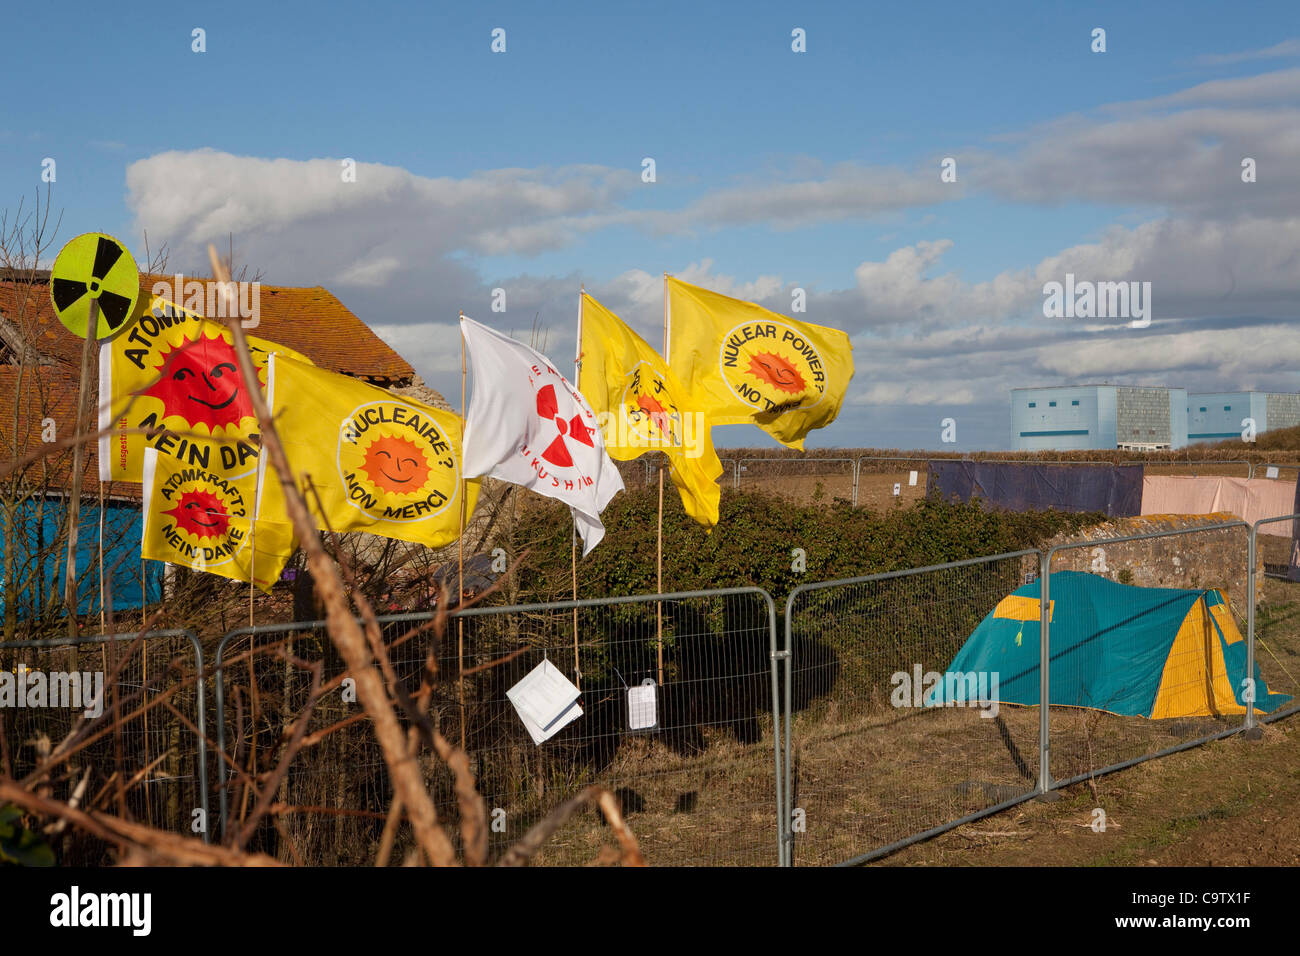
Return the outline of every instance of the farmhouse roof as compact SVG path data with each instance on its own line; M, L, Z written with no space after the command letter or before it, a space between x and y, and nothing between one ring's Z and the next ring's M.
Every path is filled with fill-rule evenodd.
M259 285L260 324L248 333L287 346L307 356L319 367L360 378L382 386L410 386L416 379L414 368L324 287L301 288ZM16 362L24 345L38 353L41 364L61 363L74 373L80 363L81 340L67 331L54 314L49 297L48 273L34 273L34 280L10 273L0 276L0 342L6 362ZM152 289L155 282L167 281L174 285L175 276L141 276L142 295Z
M0 270L0 462L23 458L41 448L45 419L53 419L57 440L74 435L82 340L68 331L53 312L49 291L49 273ZM449 407L441 395L426 386L411 365L326 289L261 285L259 291L259 324L248 333L299 351L321 368L358 378L401 394L413 395L444 409ZM65 489L71 476L72 452L61 450L22 470L27 486L39 485L44 474L50 489ZM96 443L88 444L83 484L86 494L98 493ZM139 498L140 486L118 482L105 492L115 497ZM152 291L155 281L176 281L174 276L141 276L142 295ZM97 401L97 368L92 369L92 419Z

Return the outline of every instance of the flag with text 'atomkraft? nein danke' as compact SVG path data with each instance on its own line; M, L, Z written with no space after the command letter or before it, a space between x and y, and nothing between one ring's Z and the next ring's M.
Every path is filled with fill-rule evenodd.
M664 451L670 466L669 473L680 494L685 511L697 522L711 529L718 523L720 492L718 481L723 473L705 416L694 408L689 392L684 388L661 355L611 311L585 293L581 297L578 389L591 404L601 422L607 453L616 460L632 460L649 451Z
M288 462L318 528L339 531L360 531L437 548L457 540L461 529L461 494L465 502L465 521L472 514L479 491L479 481L462 481L462 420L455 414L277 354L268 362L268 400ZM275 471L264 461L259 464L258 516L287 521L283 488Z
M268 593L296 548L291 524L254 518L256 471L235 479L182 461L151 448L144 449L142 557L255 584Z
M231 331L221 321L210 321L159 296L143 300L128 325L101 348L99 399L99 465L101 481L142 482L145 448L152 448L165 457L219 474L238 476L255 472L260 446L259 426L238 365ZM248 342L252 360L264 390L267 356L273 352L309 361L291 349L250 336Z
M801 450L807 432L830 424L837 416L854 371L851 344L847 333L782 316L751 302L739 300L667 276L666 289L669 312L669 364L676 376L691 389L692 399L713 424L754 423L785 445Z
M588 402L540 353L488 327L462 316L461 326L472 375L473 392L466 418L465 463L467 475L493 477L514 483L568 504L584 544L583 555L588 554L606 533L599 516L611 498L624 487L620 474L607 452L596 416Z

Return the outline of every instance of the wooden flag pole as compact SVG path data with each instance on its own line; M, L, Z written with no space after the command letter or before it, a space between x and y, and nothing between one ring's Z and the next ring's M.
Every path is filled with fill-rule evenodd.
M664 486L663 459L661 454L658 472L658 507L656 555L657 573L656 593L663 594L663 498ZM657 642L658 684L663 686L663 625L662 602L656 602ZM669 346L669 326L667 273L664 272L664 297L663 313L664 317L663 352L666 363Z
M581 392L582 330L582 319L585 294L585 283L580 285L580 293L577 340L575 346L575 387ZM581 675L579 655L579 610L576 606L572 609L575 686L581 691ZM577 566L577 529L575 520L571 534L571 561L572 595L574 601L578 601Z
M463 328L458 322L460 333L462 377L461 390L462 443L459 496L458 577L458 593L456 607L459 611L464 595L464 537L466 524L464 462L465 458L466 392L467 369ZM463 618L457 617L458 658L458 680L461 735L461 749L467 750L467 735L464 674L464 643ZM458 316L463 320L464 315L462 310Z
M80 502L83 480L82 474L85 461L85 441L78 440L74 446L72 482L68 501L69 535L65 571L64 599L68 615L68 632L70 637L76 637L78 633L77 614L76 551L78 540ZM91 363L94 356L99 315L98 299L91 298L81 360L81 377L79 387L76 433L79 438L84 434L88 416L89 380L91 376Z
M98 561L100 600L100 634L106 633L105 571L104 558L104 509L105 505L104 486L102 481L98 481Z
M238 303L232 300L232 286L229 282L230 272L233 268L233 244L230 263L222 270L214 269L214 279L218 280L217 288L226 308L226 313L231 323L238 320ZM254 626L254 591L256 575L256 506L250 518L249 535L249 566L248 617L250 627Z
M581 691L581 673L579 659L578 609L575 605L573 609L573 641L575 685ZM577 531L575 522L571 534L571 563L573 600L578 601L577 568Z
M248 597L249 613L249 627L254 626L254 583L256 575L256 518L255 514L250 522L249 536L250 556L250 576Z

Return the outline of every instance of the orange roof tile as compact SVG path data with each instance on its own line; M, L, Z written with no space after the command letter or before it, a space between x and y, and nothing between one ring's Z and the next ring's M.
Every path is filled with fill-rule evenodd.
M262 284L259 291L260 323L250 334L296 349L324 369L393 384L409 384L414 376L414 368L326 289L282 287ZM29 283L0 278L0 316L17 328L29 344L75 370L80 362L81 340L67 331L53 313L45 280ZM175 279L171 277L141 276L142 293L151 290L155 280ZM185 276L186 282L197 277Z

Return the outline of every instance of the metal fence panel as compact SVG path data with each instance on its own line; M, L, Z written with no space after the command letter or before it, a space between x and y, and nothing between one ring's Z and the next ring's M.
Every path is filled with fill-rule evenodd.
M791 675L787 688L790 727L785 789L791 812L789 857L796 866L868 861L921 838L1029 798L1035 793L1040 724L1036 708L979 705L992 697L992 674L977 675L967 706L927 706L925 693L937 680L959 682L966 678L949 671L949 664L976 627L1011 592L1025 583L1024 560L1035 566L1040 552L1030 550L906 571L801 586L792 592L786 606L786 637Z
M1271 722L1300 711L1300 621L1296 620L1295 608L1300 599L1300 583L1284 576L1269 574L1267 580L1259 582L1257 606L1252 606L1249 624L1247 661L1248 673L1252 673L1256 663L1268 691L1291 695L1292 702L1260 718L1259 722ZM1293 535L1300 526L1300 514L1258 520L1251 529L1252 551L1263 551L1264 561L1268 561L1268 546L1280 541L1294 547L1293 540L1279 538L1272 534L1261 532L1263 526L1275 527L1283 523L1290 524Z
M895 456L863 456L856 459L857 484L855 504L875 510L885 510L899 504L906 506L913 504L926 496L929 462L936 459L921 457Z
M647 860L652 865L771 865L780 859L775 609L765 591L747 588L506 607L473 608L451 616L444 636L434 635L428 614L380 618L394 668L405 684L415 686L430 655L439 670L431 706L439 730L453 743L464 745L491 817L490 854L497 856L558 803L590 783L600 782L617 793ZM359 864L371 862L391 797L387 771L365 718L331 732L293 762L277 797L281 815L257 830L248 846L307 863ZM309 677L268 650L288 636L296 658L322 661L326 679L344 671L319 623L287 629L245 630L226 636L219 651L218 703L224 833L239 826L252 802L226 758L265 767L278 760L286 723L306 705ZM546 659L581 687L582 716L540 746L533 743L506 695L508 688ZM595 811L584 811L557 832L532 861L537 865L590 863L611 837ZM628 689L648 679L656 682L658 725L652 732L633 732L629 726ZM425 763L430 789L450 833L459 838L452 779L441 760ZM322 731L363 712L335 690L318 701L307 733ZM662 650L656 624L662 607Z
M1134 462L1143 464L1145 474L1158 475L1194 476L1228 476L1249 478L1253 476L1255 470L1253 464L1246 460L1220 459L1207 459L1205 460Z
M1265 462L1252 464L1253 473L1252 478L1295 481L1300 476L1300 464L1288 463Z
M1131 640L1133 655L1153 652L1165 635L1155 640L1178 598L1153 609L1147 593L1119 593L1115 599L1129 604L1108 622L1088 621L1067 646L1055 640L1049 669L1066 684L1087 689L1094 706L1077 706L1073 700L1051 699L1049 768L1054 786L1064 786L1236 732L1242 728L1245 715L1215 712L1160 717L1149 710L1141 716L1117 712L1137 709L1134 701L1146 687L1125 681L1099 663L1104 654ZM1082 572L1148 588L1219 589L1227 600L1235 627L1246 637L1253 579L1248 567L1249 525L1238 522L1072 543L1053 547L1044 558L1046 596L1051 607L1053 590L1067 587L1061 572ZM1168 654L1159 660L1161 700L1169 693L1204 694L1207 682L1227 681L1221 656L1210 653L1210 642L1179 638L1170 632ZM1213 632L1212 614L1201 625ZM1110 694L1113 698L1097 702L1097 694Z
M737 487L737 479L736 460L732 459L722 458L720 462L723 468L723 473L719 480L719 484L723 487Z
M120 731L101 734L56 768L48 781L56 797L67 800L84 774L90 772L81 805L86 809L103 808L146 824L187 836L201 833L205 842L209 837L205 696L199 687L204 659L198 640L187 629L148 631L133 649L139 633L0 642L0 668L16 676L25 669L24 683L30 688L42 673L46 706L25 705L0 709L9 775L20 780L39 768L38 740L57 748L88 712L79 732L85 740L112 724L115 705L122 719ZM105 865L111 862L99 840L73 837L71 828L58 848L62 865ZM102 707L95 706L92 692L86 687L77 706L68 706L74 671L102 687ZM163 700L184 717L183 721L161 704ZM115 681L108 681L117 666L122 666Z

